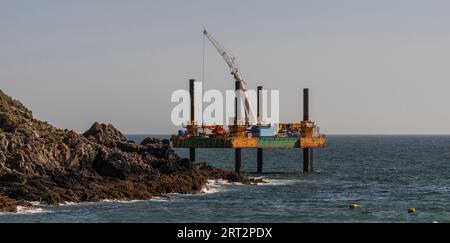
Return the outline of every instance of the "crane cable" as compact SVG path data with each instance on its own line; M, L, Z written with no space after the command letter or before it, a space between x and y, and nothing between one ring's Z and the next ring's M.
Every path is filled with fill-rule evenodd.
M206 50L206 41L205 36L206 35L202 34L203 44L203 59L202 76L202 97L203 97L204 92L205 76L205 68ZM202 127L204 126L203 109L202 111ZM203 102L203 98L202 98L202 102Z

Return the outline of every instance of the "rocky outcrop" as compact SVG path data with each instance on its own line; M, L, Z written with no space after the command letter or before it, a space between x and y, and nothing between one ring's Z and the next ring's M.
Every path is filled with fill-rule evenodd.
M39 202L51 204L56 204L70 201L75 202L96 201L104 199L116 199L125 200L146 199L166 193L194 193L200 191L208 179L224 179L246 183L252 183L256 181L232 173L223 171L205 164L198 165L189 160L178 157L171 148L169 141L151 138L147 138L140 144L130 141L119 131L111 125L94 123L91 128L82 134L56 128L48 123L34 119L31 112L19 102L10 98L0 90L0 211L15 211L18 205L29 206L29 202Z

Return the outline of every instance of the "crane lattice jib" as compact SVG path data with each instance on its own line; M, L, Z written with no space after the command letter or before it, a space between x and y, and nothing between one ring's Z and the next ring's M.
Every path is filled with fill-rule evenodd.
M248 123L248 116L250 112L249 109L249 103L248 98L245 92L246 91L245 82L244 82L241 74L239 68L238 68L235 60L236 58L234 57L226 51L227 50L218 43L212 35L208 33L206 29L204 29L203 33L209 40L213 45L222 57L230 69L235 81L240 82L242 91L244 91L243 97L245 102L244 109L245 107L246 123Z
M235 59L236 58L231 55L216 41L214 37L205 30L203 32L204 34L210 41L217 50L229 67L231 71L231 74L234 76L235 80L244 83L243 79L239 69L236 64Z

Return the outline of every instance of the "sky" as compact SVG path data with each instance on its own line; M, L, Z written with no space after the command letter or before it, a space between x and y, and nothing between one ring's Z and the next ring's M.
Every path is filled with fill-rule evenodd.
M179 129L170 123L171 110L176 104L170 101L172 92L178 89L187 89L189 78L203 79L203 26L236 57L249 89L261 85L268 89L280 89L280 120L287 122L298 122L302 118L301 89L308 87L311 93L311 119L316 120L325 134L450 134L450 91L450 1L424 0L339 0L288 0L272 1L262 0L192 1L178 0L149 1L89 0L68 1L46 0L0 0L0 89L29 106L36 118L49 121L56 126L83 132L95 121L114 124L122 132L130 134L170 134ZM235 84L226 65L211 45L206 44L204 89L232 90Z

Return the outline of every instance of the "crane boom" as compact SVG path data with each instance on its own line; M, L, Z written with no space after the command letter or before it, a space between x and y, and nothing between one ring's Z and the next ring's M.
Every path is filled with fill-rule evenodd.
M231 73L234 77L236 82L237 81L242 82L243 87L244 87L243 83L244 83L239 69L236 64L235 59L235 57L231 56L214 38L211 34L208 33L206 29L204 29L203 33L210 41L217 50L227 64L231 70Z
M204 29L203 33L210 41L222 57L230 69L233 76L236 82L240 84L241 91L243 91L243 98L242 96L244 102L245 118L245 124L248 126L250 123L249 118L251 111L250 104L247 96L245 92L246 91L245 84L239 69L236 63L236 58L234 57L225 50L215 39L212 35L208 33L206 29Z

